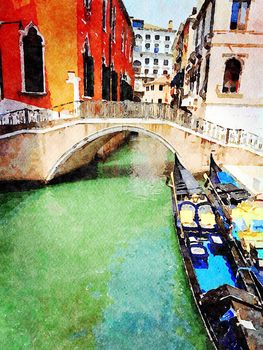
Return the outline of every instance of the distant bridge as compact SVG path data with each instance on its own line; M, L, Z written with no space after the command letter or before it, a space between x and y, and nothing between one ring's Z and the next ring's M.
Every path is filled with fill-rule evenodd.
M153 137L161 142L174 153L177 153L185 166L194 173L205 171L208 169L210 153L213 151L217 160L223 164L244 165L263 165L263 139L256 135L240 130L235 130L221 127L212 123L171 108L167 105L161 105L144 103L88 101L83 103L75 102L75 111L70 113L39 109L35 110L24 109L7 113L0 115L0 180L36 180L48 182L53 178L78 168L91 161L99 149L115 135L123 131L133 131Z

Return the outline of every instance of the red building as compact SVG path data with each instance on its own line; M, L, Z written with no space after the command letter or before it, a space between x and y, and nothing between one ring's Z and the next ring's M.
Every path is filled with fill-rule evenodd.
M6 0L0 2L0 88L1 98L9 99L44 108L52 108L72 101L90 99L120 100L131 99L134 82L134 75L132 67L132 50L134 38L133 32L129 17L122 0L66 0L62 3L56 0Z

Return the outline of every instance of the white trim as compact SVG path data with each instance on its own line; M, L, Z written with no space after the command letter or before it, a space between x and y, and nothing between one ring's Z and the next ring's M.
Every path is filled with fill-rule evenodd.
M92 56L91 54L90 43L88 34L86 34L82 47L81 52L83 55L85 52L85 46L87 43L88 51L88 56Z
M45 42L44 38L39 31L32 21L25 27L25 29L24 30L20 30L20 37L19 41L20 51L21 73L22 93L24 93L42 95L46 94L46 87L45 66ZM43 72L43 92L34 92L26 91L25 86L25 74L24 55L23 38L28 35L29 31L32 27L36 29L37 33L38 36L41 37L42 41L42 58L43 68L42 66Z

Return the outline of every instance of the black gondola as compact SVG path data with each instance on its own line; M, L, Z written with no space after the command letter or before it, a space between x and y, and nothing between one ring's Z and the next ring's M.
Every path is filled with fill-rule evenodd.
M175 155L175 164L173 173L171 174L173 211L179 244L190 286L198 309L210 339L215 348L228 350L259 349L263 348L263 338L259 335L263 333L263 327L262 323L263 313L260 297L251 274L247 267L246 262L229 239L225 228L220 220L213 221L219 218L215 210L206 196L204 191L193 177L191 173L186 170ZM218 245L212 247L212 241ZM207 206L200 211L202 205ZM200 215L204 216L202 222Z
M250 193L244 188L241 188L232 177L228 175L229 181L222 181L222 177L228 174L222 170L216 163L211 153L210 160L210 167L209 178L221 199L225 205L235 205L251 197Z
M263 239L261 243L259 251L254 246L250 246L248 251L243 247L236 231L236 226L232 219L231 212L234 208L242 202L252 198L251 194L239 184L234 185L229 183L224 185L221 184L218 174L223 173L221 168L216 163L212 155L210 157L210 166L209 177L205 184L208 190L208 196L211 202L217 209L221 216L226 228L228 227L233 237L236 248L240 253L245 255L252 275L262 298L263 298L263 264L260 266L260 259L258 256L263 246ZM229 192L221 190L225 185L235 190Z

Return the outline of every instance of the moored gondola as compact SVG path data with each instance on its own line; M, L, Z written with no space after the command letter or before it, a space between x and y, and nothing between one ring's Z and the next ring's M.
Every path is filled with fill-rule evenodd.
M204 192L191 173L186 170L175 155L175 164L171 179L174 218L179 244L190 286L199 311L209 336L215 348L228 350L239 349L260 349L263 345L263 339L257 336L263 333L262 316L262 306L258 292L250 272L247 268L246 262L235 248L220 220L219 216Z
M205 184L209 192L208 196L213 204L221 214L222 218L229 229L230 234L236 244L236 249L239 250L239 254L243 254L245 257L251 273L260 292L263 299L263 202L252 197L250 193L239 183L234 180L230 174L223 172L221 168L216 163L212 155L211 154L209 176ZM224 186L233 186L233 180L235 183L235 187L238 188L238 196L232 196L233 192L231 192L226 197L221 190L220 174L224 173Z
M228 173L222 170L216 163L211 153L210 160L210 165L209 178L217 192L222 201L226 205L236 205L241 202L250 198L251 194L244 188L238 184L236 180Z

